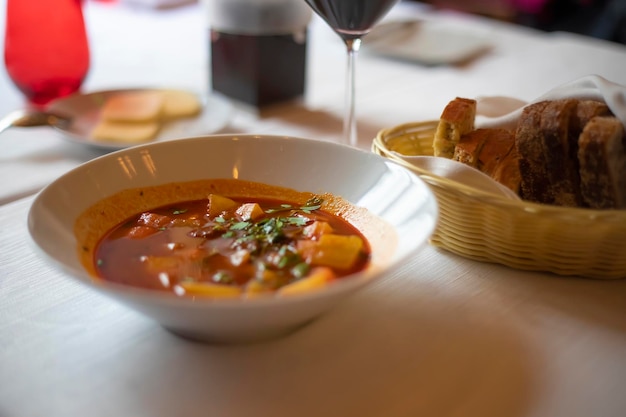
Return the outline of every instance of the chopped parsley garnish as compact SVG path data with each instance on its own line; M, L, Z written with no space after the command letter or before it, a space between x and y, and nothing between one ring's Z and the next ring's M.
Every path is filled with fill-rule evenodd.
M285 221L294 226L302 226L306 225L307 221L309 221L305 218L301 217L287 217L289 218L285 218Z
M297 278L302 278L307 275L310 269L310 267L307 263L303 262L301 262L297 264L291 269L291 273Z
M315 196L308 200L303 206L299 207L294 207L288 204L283 204L278 208L271 208L264 211L269 214L278 212L283 211L296 210L300 210L308 214L315 210L320 209L323 202L323 199L317 196Z
M243 246L256 253L264 253L271 249L275 250L277 246L295 238L302 232L301 228L313 220L301 215L297 215L298 211L309 214L321 207L323 200L319 197L314 197L298 208L290 204L282 204L278 207L265 210L265 214L274 214L275 217L265 217L257 221L252 220L242 221L235 218L230 219L220 215L212 219L212 224L202 229L204 234L217 233L223 238L229 238L234 239L230 246L234 248ZM298 263L286 253L281 253L285 259L278 262L280 268ZM288 216L275 215L283 211L290 212Z
M240 221L242 222L238 222L231 225L229 229L232 230L245 230L250 224L249 222L245 221Z

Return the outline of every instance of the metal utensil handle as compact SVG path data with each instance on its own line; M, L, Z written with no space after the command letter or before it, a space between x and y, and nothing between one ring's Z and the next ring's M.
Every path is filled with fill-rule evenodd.
M70 122L70 118L56 113L30 110L17 110L8 114L1 119L0 120L0 133L9 128L14 127L54 126L62 128Z

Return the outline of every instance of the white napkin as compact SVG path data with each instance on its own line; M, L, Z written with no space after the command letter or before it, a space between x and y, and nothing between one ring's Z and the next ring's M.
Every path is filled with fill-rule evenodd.
M597 75L590 75L561 85L549 91L531 102L532 103L548 100L555 100L568 98L589 99L604 101L613 113L626 128L626 86L617 84ZM524 106L529 103L506 97L486 97L477 99L477 107L476 128L493 128L497 127L510 128L515 128ZM500 113L496 109L501 109Z

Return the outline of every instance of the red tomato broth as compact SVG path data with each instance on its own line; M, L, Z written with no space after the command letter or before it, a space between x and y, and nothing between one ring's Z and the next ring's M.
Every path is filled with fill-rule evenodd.
M245 198L291 201L298 204L303 204L317 194L258 182L227 178L229 179L207 179L176 182L123 189L93 202L87 206L76 219L74 227L78 256L81 263L96 285L104 285L108 282L100 277L97 270L97 259L95 252L98 243L115 227L139 213L183 201L203 200L211 193L223 195L235 199ZM398 245L398 238L393 226L371 212L367 208L357 206L338 196L329 193L319 192L324 201L322 207L323 211L339 217L351 225L363 235L370 249L370 260L362 272L362 279L368 279L391 262ZM159 293L169 293L165 291L155 291Z
M298 279L307 277L294 275L292 271L308 271L315 266L315 255L307 260L301 256L298 250L299 242L315 242L320 236L304 236L303 231L308 226L310 231L315 225L328 224L334 236L357 236L363 243L355 262L347 268L331 267L334 278L340 278L365 269L370 259L371 249L367 240L355 227L340 217L318 208L308 212L298 209L302 203L268 198L233 198L238 205L220 213L217 217L209 215L209 199L180 202L159 207L136 215L113 228L98 243L94 252L94 260L98 276L105 280L138 287L182 293L178 284L184 281L190 281L243 287L251 280L258 279L262 281L266 292L272 292ZM235 213L235 209L244 203L257 203L264 211L258 218L245 220ZM252 239L250 231L277 224L283 224L280 228L269 228L273 233L278 229L280 235L275 243L265 242L266 233L258 233L263 239ZM235 266L241 255L250 258Z

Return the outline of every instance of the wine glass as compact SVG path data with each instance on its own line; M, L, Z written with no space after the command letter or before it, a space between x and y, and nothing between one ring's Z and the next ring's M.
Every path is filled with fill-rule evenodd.
M89 68L89 47L82 10L83 0L7 0L4 51L4 59L7 72L11 80L26 97L30 103L36 107L42 107L53 99L71 94L80 88Z
M347 46L348 58L348 65L346 95L346 113L344 117L344 139L349 145L357 146L357 134L355 112L355 71L356 59L361 43L362 37L366 35L373 27L399 0L305 0L313 10L317 14L339 35Z

